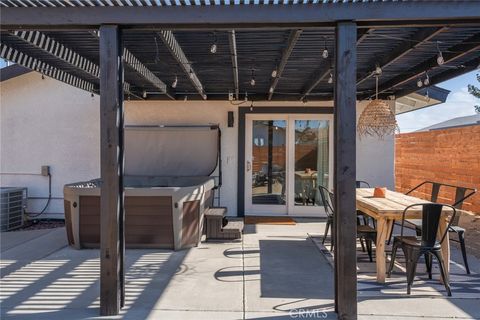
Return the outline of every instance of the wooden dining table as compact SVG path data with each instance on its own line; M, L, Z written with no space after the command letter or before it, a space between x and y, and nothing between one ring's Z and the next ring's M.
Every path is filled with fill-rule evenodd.
M386 276L386 258L385 249L386 241L390 237L393 221L401 221L403 212L406 207L412 204L425 203L430 203L422 199L407 195L398 192L387 190L384 198L379 198L373 197L374 188L356 188L356 208L362 212L376 220L377 235L376 246L376 268L377 282L384 283ZM446 263L446 273L449 274L450 249L449 244L448 231L446 237L442 243L441 247L443 258ZM438 235L443 236L448 226L448 221L447 217L451 210L443 210L444 217L439 225ZM406 215L405 219L421 219L421 206L410 208Z

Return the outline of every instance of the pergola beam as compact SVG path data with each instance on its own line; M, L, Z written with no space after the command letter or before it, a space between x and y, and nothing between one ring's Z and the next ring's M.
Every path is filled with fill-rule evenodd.
M196 74L192 66L192 63L189 61L180 45L176 39L172 31L163 30L163 31L158 32L158 34L177 62L181 67L184 71L186 75L190 80L192 84L200 96L205 100L208 98L204 91L203 86Z
M419 77L426 72L440 67L437 62L437 54L435 56L416 66L403 74L392 79L381 85L379 89L379 93L390 91L395 88L415 79ZM444 66L476 50L480 49L480 33L478 33L459 44L455 45L442 53L444 60ZM374 95L370 95L371 98Z
M322 65L319 69L323 71L319 76L315 78L311 81L309 83L306 87L302 92L300 99L301 100L305 99L307 95L309 95L314 88L318 86L320 82L321 82L328 76L329 76L332 71L331 67L329 67L327 62L326 62L322 64Z
M127 49L124 47L122 56L126 66L127 66L134 71L153 86L160 91L160 93L164 94L170 98L170 99L175 100L174 94L170 92L168 86L154 74L137 58ZM89 32L97 39L99 39L97 32Z
M320 68L319 67L320 72L314 74L319 74L319 76L311 80L305 87L302 91L301 95L300 100L304 100L311 92L316 87L332 72L332 68L330 60L324 60ZM357 46L363 41L372 33L373 33L375 29L371 28L362 30L357 33L357 37L356 44Z
M18 39L39 49L51 56L92 77L99 79L100 73L100 69L98 65L94 63L50 37L38 31L17 31L12 31L11 35ZM73 75L67 72L51 66L49 64L36 59L38 65L42 63L45 65L41 68L37 67L33 63L29 63L30 67L19 62L13 60L19 55L11 54L10 57L5 59L18 63L28 68L42 73L58 80L85 90L90 92L94 92L94 84ZM130 90L131 85L127 82L124 82L124 91L140 99L142 98L138 95ZM82 81L89 84L91 85L83 85ZM54 72L45 70L54 70Z
M60 60L85 73L92 77L99 78L99 67L94 63L50 37L38 31L14 31L9 34L20 40L39 49L55 58Z
M169 97L170 99L175 100L174 94L170 92L167 85L155 75L141 62L134 56L131 52L124 48L123 53L123 59L126 65L132 69L144 79L156 88L162 93Z
M231 30L228 34L229 40L229 46L231 55L232 67L233 78L235 94L235 99L238 100L239 98L239 78L238 63L238 59L236 41L236 37L235 30Z
M0 43L0 57L2 58L18 64L27 68L38 72L57 80L89 92L94 92L95 85L92 83L57 68L45 62L39 60L10 47L3 43Z
M226 28L230 29L235 28L282 27L297 28L327 26L334 26L336 21L356 20L358 24L372 27L386 25L408 25L435 24L478 23L478 14L480 7L479 1L464 1L460 4L455 1L440 1L379 2L320 3L316 4L274 5L204 5L138 6L126 6L104 7L100 6L84 7L3 7L0 11L0 19L3 28L12 30L38 28L61 28L94 29L104 23L121 25L128 27L155 29L160 28L186 28L193 29Z
M302 32L301 29L291 31L288 39L286 47L284 48L280 62L277 67L277 74L273 79L269 88L268 97L269 102L272 98L275 90L286 66L289 58Z
M369 70L371 71L361 76L357 82L357 86L359 85L371 77L377 64L382 70L393 64L420 46L424 44L429 41L436 36L447 29L449 29L445 27L439 28L428 28L422 29L415 33L411 38L406 40L399 45L387 56L379 60L375 58L370 64Z

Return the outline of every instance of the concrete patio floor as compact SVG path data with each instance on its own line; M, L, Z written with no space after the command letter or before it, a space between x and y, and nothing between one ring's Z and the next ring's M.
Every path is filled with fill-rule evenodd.
M197 248L175 252L164 250L127 250L126 263L126 305L118 319L289 319L299 318L322 319L336 319L333 309L333 271L308 234L322 234L324 226L322 221L301 219L296 225L247 225L243 241L226 243L203 243ZM66 245L65 229L58 229L2 233L1 280L1 318L29 320L54 319L98 319L99 269L98 250L74 250ZM368 272L359 275L359 319L376 319L450 318L480 318L480 292L475 290L479 285L479 261L471 257L473 276L469 295L457 295L453 287L454 298L446 298L440 288L438 292L428 291L408 298L404 293L388 294L389 287L376 286ZM364 254L359 252L359 267L363 265ZM456 262L459 254L453 249L453 258Z

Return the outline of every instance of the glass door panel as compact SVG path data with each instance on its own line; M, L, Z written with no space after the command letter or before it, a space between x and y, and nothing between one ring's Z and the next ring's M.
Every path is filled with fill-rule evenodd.
M252 200L253 204L264 205L285 205L286 201L285 195L286 151L286 120L270 120L266 121L262 120L253 120L253 127L252 156Z
M329 122L326 120L295 120L294 128L295 132L294 151L294 206L317 206L321 205L318 190L318 185L320 185L328 187L329 173Z
M281 119L274 119L263 116L257 116L247 123L246 152L246 184L248 184L246 190L246 204L245 208L247 213L258 214L286 214L287 192L287 185L286 181L287 173L287 120Z

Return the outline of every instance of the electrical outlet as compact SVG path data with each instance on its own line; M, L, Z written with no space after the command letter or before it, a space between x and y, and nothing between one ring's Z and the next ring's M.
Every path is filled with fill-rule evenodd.
M50 166L45 165L41 167L41 175L44 176L49 176L50 174Z

